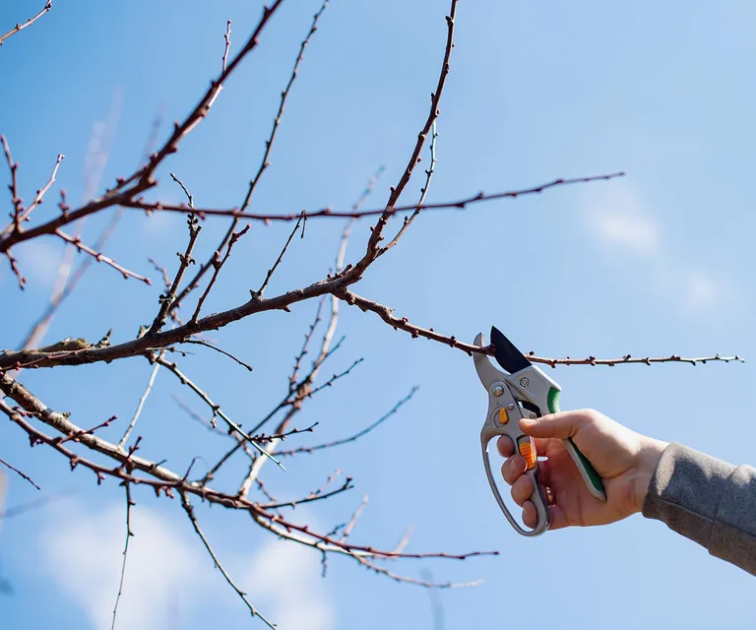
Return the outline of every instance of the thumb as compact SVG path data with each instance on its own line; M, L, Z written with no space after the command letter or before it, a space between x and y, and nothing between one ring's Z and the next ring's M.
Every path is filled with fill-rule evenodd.
M564 439L575 436L579 429L586 425L588 421L585 413L577 411L568 411L546 415L542 417L534 419L520 419L520 426L525 433L534 438L559 438Z

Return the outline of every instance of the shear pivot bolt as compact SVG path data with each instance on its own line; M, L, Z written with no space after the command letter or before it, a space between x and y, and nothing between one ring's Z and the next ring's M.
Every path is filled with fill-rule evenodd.
M514 404L510 403L507 407L510 411L513 410L514 410Z
M529 379L525 377L523 377L520 381L520 385L523 387L527 387L529 384Z
M503 387L500 385L498 385L493 388L492 392L495 397L500 397L503 393Z

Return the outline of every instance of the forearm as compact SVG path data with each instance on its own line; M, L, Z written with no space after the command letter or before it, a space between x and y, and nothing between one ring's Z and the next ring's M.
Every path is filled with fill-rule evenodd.
M712 555L732 563L756 576L756 469L749 466L736 467L673 442L664 450L652 477L641 511L645 517L662 521L673 530L707 548Z

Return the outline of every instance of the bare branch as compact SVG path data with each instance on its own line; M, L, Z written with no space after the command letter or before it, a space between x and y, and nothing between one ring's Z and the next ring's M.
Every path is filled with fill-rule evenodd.
M344 543L347 539L356 525L357 521L368 504L369 498L367 494L365 494L360 504L351 517L347 524L344 528L343 534L340 540L340 543Z
M6 461L0 457L0 463L10 470L14 472L37 489L37 490L41 490L40 486L35 482L34 483L33 479L23 472L10 464Z
M98 430L109 426L113 421L117 419L117 416L113 415L105 421L87 430L82 430L71 434L66 437L62 437L54 438L53 441L57 444L62 444L69 441L79 442L82 436L87 435L93 435Z
M181 493L193 493L212 503L217 503L230 508L246 509L258 524L281 537L325 551L344 554L356 558L446 558L462 560L480 555L497 555L498 552L474 552L455 555L443 552L414 554L382 551L369 547L341 543L328 536L311 531L309 527L287 521L277 514L271 515L260 508L258 504L192 483L159 465L134 455L137 445L131 448L128 454L94 435L84 435L81 440L88 446L123 463L119 467L110 469L78 456L25 421L24 414L31 414L65 434L77 433L81 430L62 414L52 411L22 386L6 375L0 375L0 389L23 406L25 412L15 411L0 399L0 410L28 434L33 443L45 443L56 449L71 461L72 467L82 465L96 473L99 483L106 475L134 483L152 486L157 491L162 490L169 494L175 489ZM137 469L148 473L152 478L137 478L130 474L131 469Z
M227 68L228 55L230 47L231 42L230 38L232 21L228 19L226 32L224 36L225 45L224 52L222 59L222 71L225 72Z
M279 129L287 100L298 74L299 68L304 56L305 50L311 38L317 30L317 23L329 0L325 0L319 11L315 15L311 27L302 43L289 80L281 95L281 99L271 132L265 144L265 148L260 165L255 175L250 181L242 206L242 212L250 206L254 194L263 174L270 164L269 158ZM200 267L192 280L178 297L179 303L193 290L197 287L200 281L211 267L215 266L215 262L224 248L228 245L240 221L236 216L216 249L217 254Z
M306 224L306 214L303 212L294 227L274 264L268 271L265 279L259 290L253 294L253 297L258 298L262 298L264 291L268 284L273 274L282 260L286 252L301 224L303 225L302 238L304 235L304 223L302 223L303 218Z
M420 198L418 202L418 208L409 216L405 216L403 224L401 228L389 244L381 249L380 255L382 255L390 249L395 246L412 223L419 214L427 196L435 169L436 163L436 142L438 135L436 128L436 121L434 121L432 127L430 150L431 159L429 168L426 171L426 180L421 192Z
M151 256L148 260L152 265L156 271L160 273L166 291L170 291L171 285L171 281L166 268L159 265Z
M154 365L146 387L140 399L134 414L127 428L118 444L120 448L124 447L140 416L145 403L151 392L156 379L157 374L160 368L160 364L156 362ZM161 354L162 358L165 355Z
M232 354L206 341L194 339L190 339L184 342L186 344L191 344L200 345L211 349L221 354L230 358L238 364L244 367L249 371L253 371L253 367Z
M195 263L192 255L197 239L202 228L194 214L189 214L187 221L190 237L184 254L177 253L180 260L180 264L170 288L166 294L161 294L160 299L160 309L151 326L145 336L152 337L162 329L166 322L169 315L178 303L176 295L185 273L189 265Z
M62 161L66 157L62 154L58 154L51 176L47 183L39 190L38 190L32 203L21 215L18 219L13 219L19 223L15 228L17 230L21 229L21 223L28 221L30 216L34 209L43 203L44 196L49 190L55 181L58 169Z
M270 135L265 144L265 149L262 160L257 172L251 181L245 198L241 207L243 212L249 207L257 185L263 174L270 164L269 160L271 151L278 131L285 108L286 102L292 87L297 77L300 65L304 57L305 50L310 40L317 30L317 25L321 16L328 4L328 0L324 0L322 6L314 16L310 29L301 44L298 55L295 61L292 73L286 86L282 92L279 106ZM234 225L231 229L235 229Z
M282 451L276 451L276 456L289 456L301 453L311 453L315 451L333 447L356 441L356 440L370 432L399 411L402 406L412 398L419 388L414 386L409 394L398 402L392 409L370 425L357 433L347 438L311 446L304 446L293 449Z
M0 37L0 47L4 42L4 41L28 27L40 18L52 8L52 0L46 0L45 5L39 13L32 17L22 24L18 24L10 31Z
M246 605L250 611L252 617L258 617L270 628L274 630L276 626L265 617L251 604L246 595L235 583L221 563L199 525L193 507L185 493L181 491L181 496L182 506L190 520L195 531L201 540L204 546L214 562L214 566L220 571L224 578Z
M365 255L356 265L357 273L361 275L379 254L379 248L383 230L397 205L403 192L410 180L414 170L420 159L420 154L428 134L440 112L439 104L450 68L451 53L454 46L454 32L456 12L458 0L451 0L450 12L446 19L447 23L447 38L446 47L437 86L431 97L431 108L423 128L419 134L412 154L403 174L396 186L392 188L386 207L373 229L368 242Z
M196 322L200 314L203 304L213 287L222 268L228 259L236 242L247 233L251 226L249 223L244 229L233 233L226 249L224 257L221 259L218 251L216 251L212 260L212 265L214 269L213 275L205 290L200 298L190 321Z
M108 257L88 246L83 244L79 236L71 236L57 228L54 234L66 242L74 246L78 251L83 252L94 258L97 262L101 262L112 267L123 275L124 279L131 277L148 285L152 285L150 279L131 271L116 263L114 259Z
M0 134L0 143L2 144L10 172L11 178L11 182L8 186L11 194L11 201L13 205L12 222L10 226L2 234L14 230L20 232L21 228L22 217L24 210L18 190L18 182L17 178L18 164L13 161L9 145L6 138Z
M173 399L182 410L191 418L203 426L209 431L227 437L234 437L226 431L223 431L217 428L215 416L209 421L199 414L176 395L172 394Z
M286 507L294 508L301 504L310 503L315 501L327 499L353 488L352 482L352 478L347 477L343 485L338 488L328 492L317 491L312 493L301 499L294 500L287 502L278 502L259 505L263 509L278 509Z
M5 254L8 259L11 271L17 279L18 284L20 289L24 290L26 282L25 277L21 273L16 259L11 252L9 248L5 253Z
M126 565L130 539L134 535L131 530L130 523L131 507L135 505L131 497L130 486L128 480L122 483L125 487L126 501L126 535L124 549L122 553L123 557L119 583L119 587L114 607L111 630L115 629L118 606L122 594L125 575Z
M93 261L93 257L85 257L69 277L71 260L67 251L64 260L61 264L58 281L52 293L49 304L39 318L31 327L19 349L27 349L40 345L57 311L78 285ZM92 246L95 251L102 251L119 224L126 209L118 207L100 233ZM157 138L162 122L161 113L159 109L152 123L143 153L145 161L157 142ZM100 166L99 171L95 176L88 178L87 189L94 191L99 184L108 150L101 151L98 162ZM61 201L59 205L61 212L66 213L68 209L65 200L65 190L61 190ZM109 129L115 127L115 119L117 115L111 111L108 124ZM164 269L158 268L166 278L167 274ZM167 281L167 289L171 281ZM148 259L157 267L153 260Z
M254 440L254 439L243 430L240 425L235 422L215 403L210 399L208 395L184 374L179 370L176 363L172 363L159 356L153 360L165 367L172 373L180 379L181 383L190 387L213 411L216 415L226 422L230 431L238 433L257 450L266 457L270 459L280 467L285 470L281 463L258 444Z
M490 194L482 192L452 201L398 206L388 209L348 210L336 211L329 207L307 212L307 220L325 218L359 218L386 214L388 218L396 214L419 211L432 211L453 209L464 210L469 206L489 201L505 199L514 199L525 196L539 194L552 188L614 179L626 175L622 172L609 174L572 178L562 178L527 188L506 191ZM243 212L237 208L224 209L202 208L196 210L201 219L210 216L223 216L267 223L279 221L287 222L296 221L302 213L259 213ZM137 200L122 202L124 207L146 211L187 212L185 207L170 204L152 203Z
M305 337L301 351L296 357L291 376L289 378L289 390L290 394L293 394L297 387L299 370L301 366L301 362L308 351L308 347L317 326L321 320L321 314L324 298L322 298L319 302L314 320L305 334Z
M275 440L283 441L288 437L303 433L313 432L314 428L320 423L316 422L304 429L294 428L282 433L275 433L269 436L264 434L254 435L253 438L256 442L261 443L269 442Z
M66 212L54 219L23 232L15 232L0 241L0 253L7 255L10 249L17 244L45 234L54 234L60 227L114 206L123 205L128 200L134 201L139 195L157 184L152 175L165 158L177 151L179 144L199 123L208 114L213 103L220 93L223 84L248 54L257 47L260 35L272 16L282 4L284 0L274 0L270 7L264 7L262 16L247 42L210 86L190 114L180 123L176 123L173 132L160 149L151 155L146 165L127 178L119 178L115 187L107 191L103 196L89 201L77 209Z

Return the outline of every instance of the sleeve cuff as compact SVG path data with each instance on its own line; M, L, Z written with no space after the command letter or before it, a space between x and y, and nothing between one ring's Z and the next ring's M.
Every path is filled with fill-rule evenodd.
M731 484L729 480L736 467L676 443L671 443L663 452L651 480L648 492L644 500L642 512L645 517L662 521L673 530L709 549L712 534L722 500Z

